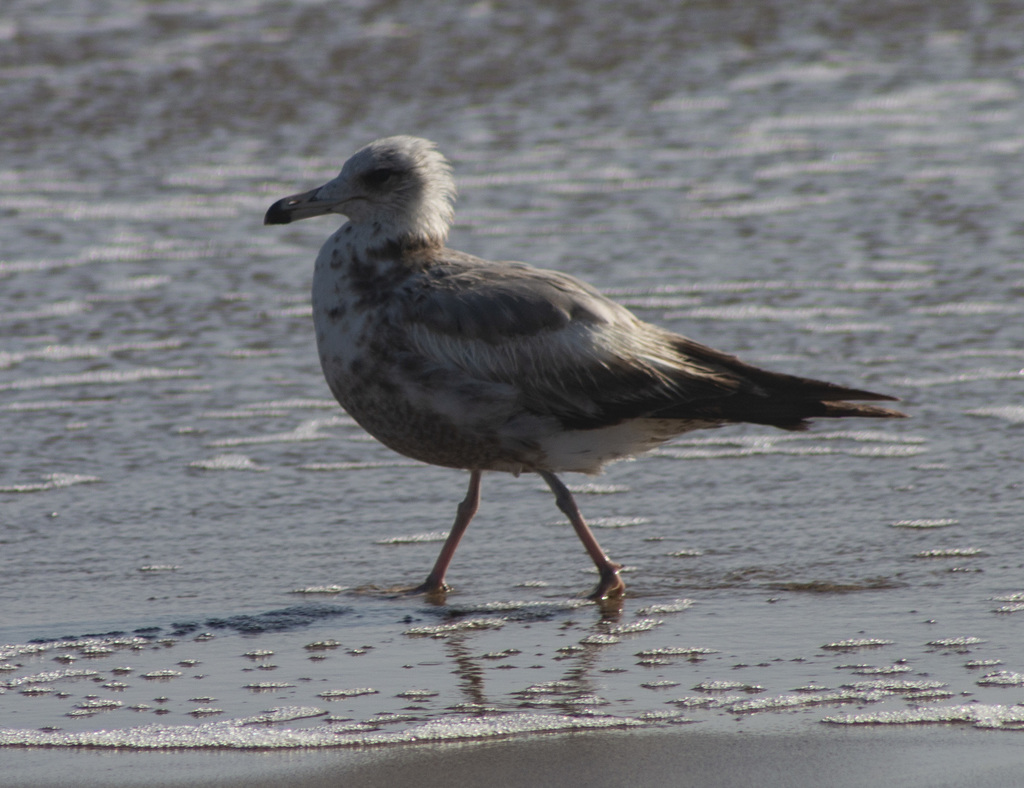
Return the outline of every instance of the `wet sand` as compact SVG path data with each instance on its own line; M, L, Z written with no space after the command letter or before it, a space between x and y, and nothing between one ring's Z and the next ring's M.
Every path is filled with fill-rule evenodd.
M303 788L349 785L365 788L404 786L546 786L565 785L654 787L659 786L824 786L854 788L885 785L906 788L1019 786L1024 769L1024 751L1013 735L951 727L941 730L816 730L793 733L722 733L699 729L617 732L529 738L492 742L338 751L296 752L162 752L158 753L38 750L6 750L3 754L4 787L35 788L146 786L150 788L289 786Z

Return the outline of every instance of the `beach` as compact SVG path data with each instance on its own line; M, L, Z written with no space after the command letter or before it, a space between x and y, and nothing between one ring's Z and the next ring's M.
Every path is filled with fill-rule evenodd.
M531 4L297 1L220 4L21 0L0 22L0 206L5 224L0 283L0 784L16 786L447 785L1016 785L1024 714L1024 587L1021 583L1021 345L1024 13L1014 5L778 0L753 5ZM372 140L400 133L430 138L450 161L458 194L449 246L489 260L518 260L578 277L648 321L766 368L895 396L909 420L819 420L804 432L741 424L690 433L600 475L566 474L564 481L627 585L623 599L598 605L586 598L599 579L550 490L536 474L485 473L480 508L449 569L443 598L406 593L426 579L466 491L466 472L413 462L372 439L334 400L321 372L309 298L315 256L342 216L264 227L272 203L333 179L348 156Z
M5 758L10 788L149 785L158 788L254 786L260 788L285 784L299 788L318 788L342 784L371 788L400 785L437 786L552 786L576 783L604 787L631 785L640 787L770 785L782 788L827 785L837 788L865 788L878 785L898 785L910 788L1000 788L1017 785L1024 761L1013 735L948 729L940 732L922 730L777 733L719 733L690 728L671 732L610 733L433 747L426 744L399 751L291 753L186 753L12 752Z

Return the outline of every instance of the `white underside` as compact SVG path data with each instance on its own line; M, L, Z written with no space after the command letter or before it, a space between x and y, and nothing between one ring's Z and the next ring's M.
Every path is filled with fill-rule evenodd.
M555 472L578 472L597 475L608 463L638 455L651 450L682 433L714 425L710 423L655 419L634 419L614 426L591 430L558 431L539 440L545 469Z

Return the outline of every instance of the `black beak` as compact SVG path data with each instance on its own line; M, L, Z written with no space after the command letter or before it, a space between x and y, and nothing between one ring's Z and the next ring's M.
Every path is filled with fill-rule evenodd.
M287 224L292 222L292 216L286 207L291 201L294 205L292 198L284 198L270 205L266 213L263 221L264 225L272 225Z
M325 215L333 212L334 208L338 206L338 200L318 198L322 187L318 187L309 191L289 196L279 200L270 206L265 215L264 220L264 225L286 224L312 217Z

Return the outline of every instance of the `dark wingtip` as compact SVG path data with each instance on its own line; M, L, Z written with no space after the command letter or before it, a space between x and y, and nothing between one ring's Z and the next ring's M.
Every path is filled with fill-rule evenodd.
M817 415L828 417L858 417L881 418L911 418L906 413L890 408L840 401L828 401L823 403L826 412Z
M276 202L269 207L264 218L264 225L275 225L291 223L292 219L291 213L284 208L284 204L287 200L283 199Z

